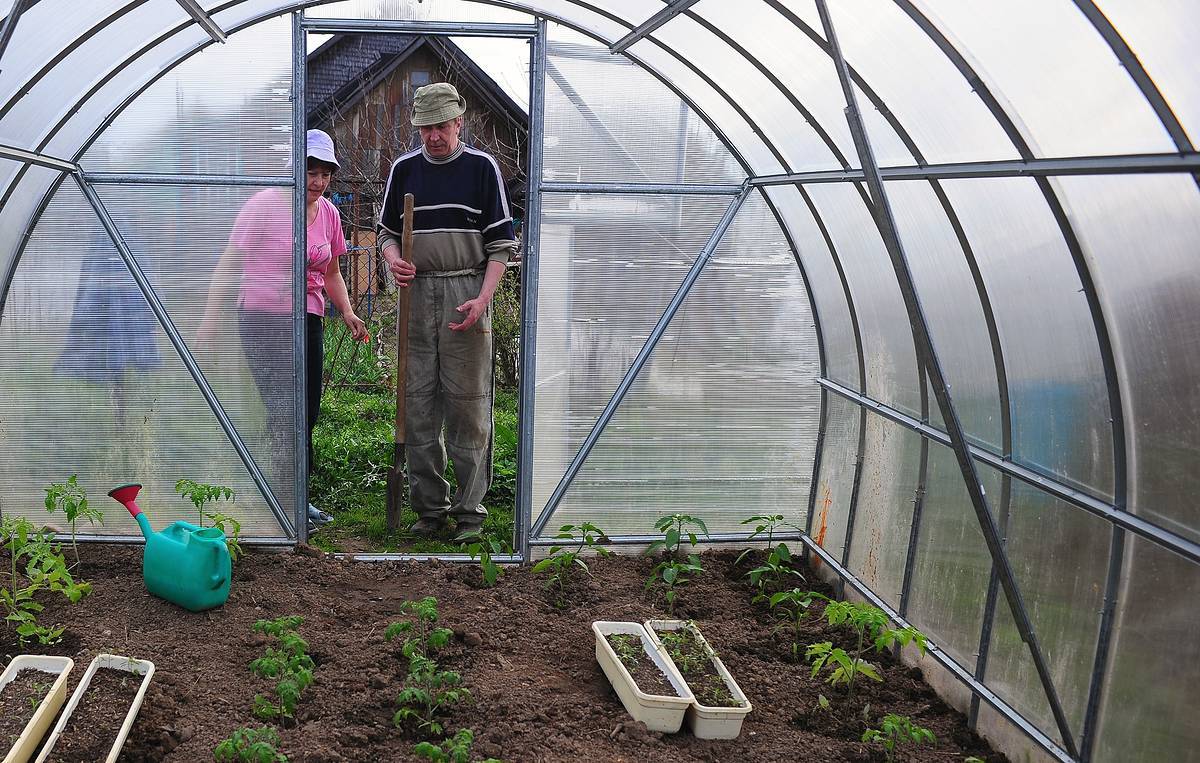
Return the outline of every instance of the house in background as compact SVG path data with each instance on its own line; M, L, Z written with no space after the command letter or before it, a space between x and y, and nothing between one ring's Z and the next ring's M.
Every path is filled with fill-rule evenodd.
M409 123L413 94L420 86L445 80L455 85L466 99L468 108L462 135L465 142L496 156L506 183L515 219L523 219L528 137L528 115L497 83L448 38L419 35L335 35L308 55L305 90L307 126L325 130L333 136L341 169L334 177L331 190L352 245L370 247L374 242L374 229L389 169L396 158L419 145L419 134Z

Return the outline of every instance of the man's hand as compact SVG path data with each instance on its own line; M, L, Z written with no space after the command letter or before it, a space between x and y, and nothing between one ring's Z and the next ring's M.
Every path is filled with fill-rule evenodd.
M342 315L343 320L347 326L351 333L352 337L355 341L370 341L365 323L351 310Z
M454 331L464 331L472 327L486 311L490 299L482 297L478 297L469 300L456 308L459 313L464 314L463 320L459 323L448 323L449 328Z
M398 256L387 258L389 265L389 269L398 287L407 287L415 277L416 273L416 269L413 264L404 260Z

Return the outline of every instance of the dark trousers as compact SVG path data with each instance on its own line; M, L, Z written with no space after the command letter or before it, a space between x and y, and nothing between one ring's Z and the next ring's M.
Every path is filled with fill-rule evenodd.
M294 373L294 365L291 340L292 320L290 315L239 310L239 328L245 354L267 412L268 438L286 448L293 430L291 405ZM323 316L306 313L306 411L308 420L307 459L308 471L312 471L314 463L313 432L319 413L322 390L323 346Z

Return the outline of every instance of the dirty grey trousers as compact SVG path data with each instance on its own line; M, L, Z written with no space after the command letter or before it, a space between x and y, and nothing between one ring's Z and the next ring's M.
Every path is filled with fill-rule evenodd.
M444 275L421 272L408 288L412 289L410 313L406 403L406 445L412 506L418 516L440 519L450 516L459 521L480 522L488 514L481 502L490 485L492 466L493 361L490 306L476 324L464 331L452 331L447 324L461 322L463 316L455 309L463 303L478 296L484 274ZM449 483L445 478L448 454L452 461L458 486L452 500L449 492Z

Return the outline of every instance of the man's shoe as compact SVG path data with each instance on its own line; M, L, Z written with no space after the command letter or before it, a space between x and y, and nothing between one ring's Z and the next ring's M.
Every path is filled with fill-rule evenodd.
M421 517L412 524L409 529L411 533L420 537L430 537L440 533L446 528L446 521L432 517Z
M461 543L478 538L481 534L483 523L482 521L475 522L469 521L459 521L456 527L456 532L453 538L453 542Z

